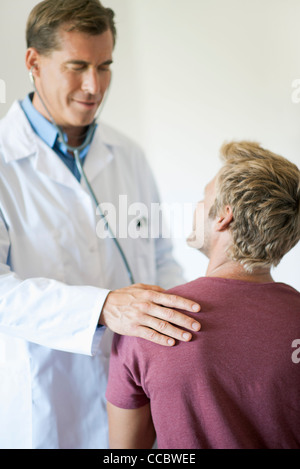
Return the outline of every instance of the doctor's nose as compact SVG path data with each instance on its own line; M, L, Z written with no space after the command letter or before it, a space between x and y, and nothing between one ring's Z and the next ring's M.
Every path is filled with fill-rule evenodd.
M99 75L96 70L91 67L84 74L82 85L82 91L87 92L92 95L96 95L100 93L101 89L101 81Z

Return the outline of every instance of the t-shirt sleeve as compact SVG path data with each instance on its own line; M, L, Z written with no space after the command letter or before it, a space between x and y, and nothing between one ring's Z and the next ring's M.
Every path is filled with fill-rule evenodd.
M138 360L135 351L135 338L122 336L115 334L113 341L110 362L108 384L106 393L106 397L109 402L117 407L125 409L136 409L141 407L150 402L142 386L140 373L141 365Z

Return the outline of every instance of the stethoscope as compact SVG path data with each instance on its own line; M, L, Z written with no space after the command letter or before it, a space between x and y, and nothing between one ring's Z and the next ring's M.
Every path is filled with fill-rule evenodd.
M69 145L61 128L57 125L36 88L34 76L32 71L34 67L32 67L29 72L30 80L33 86L51 121L58 133L60 141L64 144L68 151L72 152L74 155L76 166L81 176L85 183L87 188L100 216L105 219L106 227L110 236L114 242L119 252L127 272L131 284L134 284L134 278L128 262L123 250L120 245L120 244L112 230L101 208L101 206L96 196L94 191L89 182L85 173L80 157L80 152L91 143L97 123L96 122L104 106L107 96L107 92L104 98L96 116L93 121L88 130L84 141L81 145L74 147Z

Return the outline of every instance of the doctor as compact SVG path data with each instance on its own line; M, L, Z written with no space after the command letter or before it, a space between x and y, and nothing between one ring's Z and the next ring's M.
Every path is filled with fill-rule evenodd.
M174 345L174 339L188 341L192 336L187 330L200 330L200 324L175 310L199 311L200 307L189 300L165 294L163 289L182 282L181 270L172 258L170 241L166 239L121 239L120 243L138 285L130 285L125 267L112 239L97 236L96 229L99 215L74 163L74 155L68 151L60 139L51 118L59 125L70 145L77 146L82 143L109 86L111 75L110 68L116 33L113 12L105 8L96 0L46 0L35 6L28 19L26 65L33 75L37 92L15 103L0 125L0 448L104 448L108 447L105 393L112 332L137 336L168 346ZM150 203L160 201L152 175L140 149L126 138L100 122L90 144L80 154L88 178L99 201L113 204L118 214L119 195L127 194L128 204L139 202L150 208Z

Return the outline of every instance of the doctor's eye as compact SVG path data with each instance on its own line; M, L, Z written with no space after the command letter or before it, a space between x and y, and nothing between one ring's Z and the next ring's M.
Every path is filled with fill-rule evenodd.
M72 71L79 72L85 71L88 68L84 65L75 65L72 67Z
M86 70L88 66L85 62L77 61L79 62L75 61L73 62L69 62L66 66L66 67L69 71L78 72L82 72Z
M98 69L100 71L110 71L110 65L101 65L103 66L99 66Z

